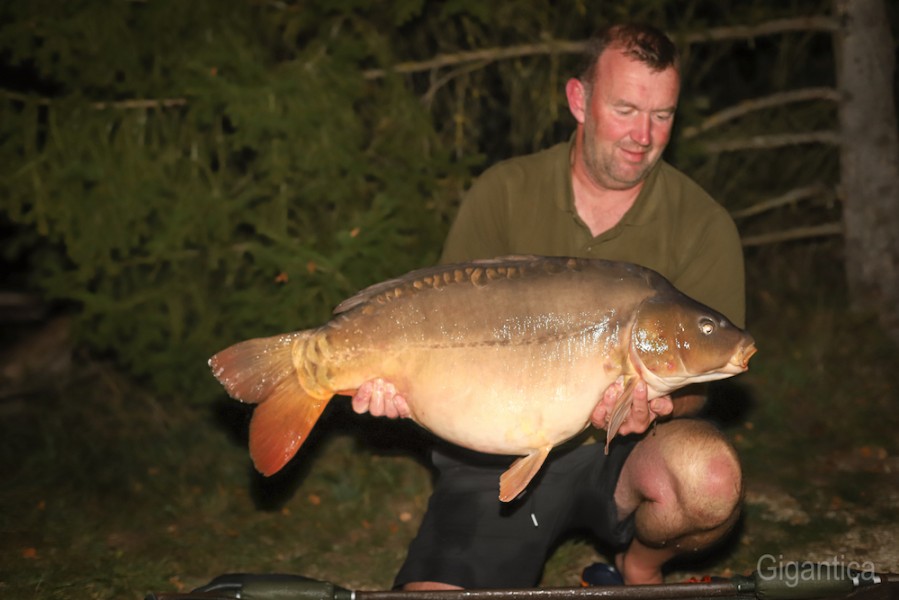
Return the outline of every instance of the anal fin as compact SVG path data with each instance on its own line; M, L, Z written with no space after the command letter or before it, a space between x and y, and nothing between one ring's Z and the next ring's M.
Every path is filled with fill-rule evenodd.
M527 486L540 469L552 448L551 444L537 449L513 462L509 469L500 476L500 490L499 499L505 503L515 499Z

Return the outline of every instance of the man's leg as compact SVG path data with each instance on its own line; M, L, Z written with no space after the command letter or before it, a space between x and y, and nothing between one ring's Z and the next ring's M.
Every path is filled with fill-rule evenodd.
M619 445L606 457L601 443L561 448L552 454L538 476L521 497L510 503L502 503L497 499L499 475L509 466L511 458L481 456L473 465L474 453L456 449L452 453L434 452L434 465L440 473L418 534L411 544L408 555L394 583L407 589L441 589L449 587L482 588L522 588L537 585L548 554L558 539L571 525L571 517L582 503L579 489L595 489L583 483L589 480L607 481L605 497L594 504L603 504L600 515L594 511L591 515L599 518L601 528L612 530L617 522L612 496L615 479L629 449L624 443ZM597 474L606 470L614 471L611 477L603 478ZM495 463L493 467L483 464L484 460Z
M529 587L537 582L549 544L549 523L538 521L542 527L536 527L532 521L532 493L508 505L498 500L499 477L508 467L512 458L482 455L455 448L434 451L431 458L439 476L418 533L411 543L407 557L393 584L408 589L443 589L459 587Z
M704 549L721 539L737 521L742 493L742 474L736 452L723 435L710 423L688 419L677 419L658 426L637 444L625 463L615 490L615 500L621 517L634 513L635 537L627 550L616 557L616 563L627 584L662 582L661 566L675 556Z

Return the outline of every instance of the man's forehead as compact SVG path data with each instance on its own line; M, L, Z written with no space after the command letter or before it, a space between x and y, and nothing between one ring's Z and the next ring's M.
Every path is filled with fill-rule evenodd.
M641 62L620 52L609 49L601 56L596 68L594 84L607 101L628 103L638 106L649 104L654 105L646 107L655 110L665 110L676 107L680 84L679 74L673 67L660 71L655 70Z
M661 70L655 69L635 56L628 54L627 47L619 44L608 47L600 56L594 68L594 75L601 76L609 71L623 71L639 73L644 73L650 75L674 75L679 83L679 73L675 66L671 66Z

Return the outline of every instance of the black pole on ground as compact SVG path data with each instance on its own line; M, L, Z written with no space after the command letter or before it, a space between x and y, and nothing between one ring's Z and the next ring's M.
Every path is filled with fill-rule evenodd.
M413 591L399 590L373 591L352 591L333 584L295 575L274 575L234 574L221 576L191 593L150 593L145 600L668 600L699 600L703 599L732 600L806 600L849 597L853 600L899 600L899 574L881 574L844 569L838 570L827 564L793 563L804 567L792 569L778 569L712 582L622 586L599 586L568 588L481 589Z

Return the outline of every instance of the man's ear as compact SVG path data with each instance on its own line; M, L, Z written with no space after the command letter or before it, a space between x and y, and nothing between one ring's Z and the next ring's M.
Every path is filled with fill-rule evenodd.
M578 123L584 123L585 119L586 103L586 90L583 83L578 78L572 78L567 81L565 89L570 111Z

